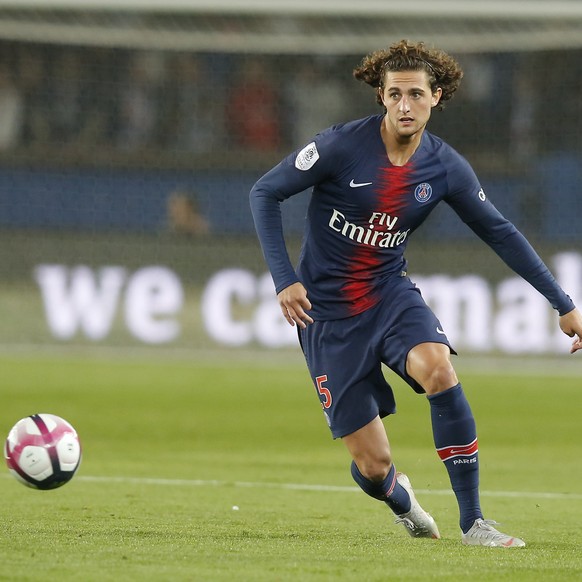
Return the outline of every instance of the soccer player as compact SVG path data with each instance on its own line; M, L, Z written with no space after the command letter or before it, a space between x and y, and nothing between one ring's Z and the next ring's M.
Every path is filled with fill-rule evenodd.
M558 312L560 329L574 339L570 352L582 349L582 316L522 234L498 212L486 195L469 163L447 144L425 130L432 111L453 98L463 74L459 64L446 52L403 41L365 56L353 75L373 87L383 113L327 128L260 178L250 193L251 206L258 236L276 287L280 307L289 324L298 326L299 341L333 437L342 439L352 457L351 474L363 491L388 505L412 537L440 538L436 522L418 503L406 475L396 471L382 418L396 411L393 393L381 371L382 362L428 399L435 446L446 467L459 506L461 535L463 544L496 547L523 547L524 541L496 530L496 522L484 519L480 506L478 444L474 416L449 358L453 350L441 324L408 276L404 252L410 236L441 200L449 204L461 219L514 270L545 297ZM283 236L280 205L285 199L312 187L302 251L296 272L290 261Z

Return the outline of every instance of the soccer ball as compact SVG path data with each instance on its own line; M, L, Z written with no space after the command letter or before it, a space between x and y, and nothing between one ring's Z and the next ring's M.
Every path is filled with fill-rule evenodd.
M9 470L18 481L29 487L42 490L54 489L60 487L72 479L80 464L81 458L81 446L76 431L68 422L56 415L42 413L29 416L18 421L8 435L5 445L5 457Z

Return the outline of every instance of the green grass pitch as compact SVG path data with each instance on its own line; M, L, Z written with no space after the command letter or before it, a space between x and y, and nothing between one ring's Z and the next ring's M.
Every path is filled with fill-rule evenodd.
M61 489L44 492L24 488L4 470L0 475L0 580L165 581L314 581L459 580L556 581L582 579L582 479L581 444L582 376L542 374L480 374L467 372L460 375L478 421L484 512L504 525L501 529L524 538L529 546L520 550L468 548L461 545L454 498L448 491L448 479L432 445L428 403L398 380L394 382L399 412L386 421L397 468L408 473L422 505L436 517L443 540L411 540L385 506L357 490L349 474L349 458L341 442L331 440L304 366L161 359L161 358L0 357L1 383L0 429L6 433L19 418L38 411L59 414L76 426L82 440L84 456L78 475Z

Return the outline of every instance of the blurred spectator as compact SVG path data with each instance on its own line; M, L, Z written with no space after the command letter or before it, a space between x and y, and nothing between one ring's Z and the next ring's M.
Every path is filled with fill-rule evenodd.
M344 89L336 76L330 75L325 63L319 66L311 60L302 64L291 78L286 93L290 108L289 115L289 124L293 146L298 146L305 143L321 130L349 118L348 108L349 104ZM327 63L328 68L331 63Z
M80 54L72 49L66 49L58 53L54 60L51 89L51 116L52 138L59 145L70 145L75 146L84 141L88 143L95 133L94 125L95 111L94 95L90 90L86 80L93 72L82 66Z
M183 190L179 190L169 195L167 208L168 216L168 224L170 231L178 234L191 235L207 235L210 231L210 225L203 215L199 211L197 198L193 193Z
M513 83L514 92L512 100L511 117L511 139L510 150L511 158L519 163L528 164L537 156L538 150L535 128L535 120L537 105L537 94L535 78L527 67L522 67L516 71Z
M536 126L537 132L541 138L539 150L543 153L568 152L573 151L582 153L582 141L580 137L582 130L582 105L580 97L582 90L582 77L580 73L580 59L582 55L580 51L557 51L540 55L536 65L536 77L543 79L538 88L537 98L544 106L539 108Z
M171 92L163 101L166 106L164 143L180 151L203 153L214 150L223 143L224 125L224 108L220 91L216 90L215 79L209 78L209 71L204 60L196 54L181 54L176 56L171 68Z
M80 146L92 152L97 144L108 149L114 145L119 134L120 104L119 93L121 88L127 81L127 74L124 66L116 64L124 61L118 56L121 51L97 47L86 48L81 61L84 78L84 91L87 97L83 104L84 114L88 116L83 131L80 136Z
M131 153L151 149L153 154L164 155L164 164L173 165L176 152L203 154L251 152L261 165L261 155L280 148L299 147L318 131L333 124L370 113L369 93L346 77L345 87L336 69L342 58L352 67L352 57L243 56L127 50L104 47L80 47L1 41L3 49L0 70L0 151L15 147L30 148L31 161L42 163L42 152L68 144L72 153L58 152L64 163L86 157L94 162L96 146L105 163L113 155L110 145ZM557 150L582 152L582 100L578 98L582 84L577 65L582 53L579 49L568 51L536 51L526 56L515 54L463 54L459 59L467 72L454 107L433 118L433 133L446 135L452 145L488 164L526 162ZM569 115L544 115L539 103L554 103L556 86L560 86L559 107Z
M42 53L37 48L24 48L18 55L18 68L19 82L22 95L24 111L23 116L22 139L23 144L30 146L49 143L50 137L50 96L48 84L48 75L46 69L46 64Z
M159 127L158 119L165 68L163 57L161 53L147 53L137 52L130 57L128 77L121 90L120 97L119 125L117 144L121 149L132 151L150 147L155 144Z
M463 149L466 156L471 157L481 154L480 159L493 159L507 156L509 137L509 122L511 103L511 83L508 73L512 63L507 64L503 61L499 63L489 55L463 55L458 59L466 72L459 90L454 97L454 107L447 107L437 115L431 117L431 132L436 135L445 137L450 145L457 149Z
M0 150L6 150L16 146L21 136L23 119L24 105L22 94L14 82L11 71L9 66L1 63L0 68Z
M282 144L281 133L281 122L280 99L268 68L262 59L255 57L244 61L237 79L233 83L227 90L228 98L226 105L229 135L235 146L258 151L268 151L279 148Z

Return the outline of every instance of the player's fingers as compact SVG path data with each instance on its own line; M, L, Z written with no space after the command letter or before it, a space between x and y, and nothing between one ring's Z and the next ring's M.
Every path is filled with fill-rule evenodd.
M302 306L298 303L287 306L287 311L290 318L298 325L303 329L305 328L307 323L313 323L313 319L305 312Z
M570 353L574 353L577 351L582 349L582 337L578 336L579 337L576 337L572 343L571 350L570 348Z
M284 317L291 326L295 326L295 323L290 311L289 310L285 305L281 305L281 309Z
M296 302L293 306L294 310L296 314L300 319L304 323L309 323L309 324L313 323L313 319L306 313L306 310L310 310L312 306L309 300L305 297Z
M309 324L313 323L313 319L305 312L312 309L312 305L307 297L303 297L297 301L297 303L293 306L297 315L299 316L302 321Z
M303 320L299 313L294 309L290 308L291 309L288 309L289 316L292 320L293 321L292 325L297 324L300 328L304 329L306 327L306 323Z
M283 304L281 306L283 314L285 318L291 326L298 325L302 328L305 328L306 326L301 316L302 308L297 309L291 305L287 305Z
M313 319L301 308L299 308L296 313L301 320L302 322L311 324L312 322L313 324Z

